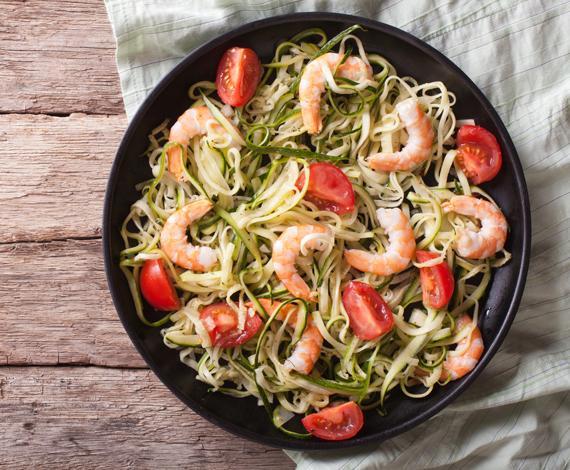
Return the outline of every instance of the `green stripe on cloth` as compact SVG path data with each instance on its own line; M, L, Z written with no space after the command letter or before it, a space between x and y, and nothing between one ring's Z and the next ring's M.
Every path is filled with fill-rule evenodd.
M562 1L448 0L327 1L323 0L209 1L105 0L117 43L117 61L127 116L131 117L154 85L191 50L205 41L247 22L275 15L299 11L335 11L373 18L399 27L430 43L457 63L482 89L498 111L512 136L522 161L530 191L533 222L532 260L526 290L519 313L501 349L482 374L463 396L434 418L412 430L381 444L334 452L286 452L302 469L442 469L459 467L473 469L564 469L570 459L570 217L570 36L570 3Z

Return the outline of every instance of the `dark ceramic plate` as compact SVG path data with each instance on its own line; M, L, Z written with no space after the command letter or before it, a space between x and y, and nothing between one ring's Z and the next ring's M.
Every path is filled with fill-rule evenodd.
M477 377L500 346L515 316L523 290L528 266L530 239L530 217L527 190L520 162L508 133L494 109L474 83L452 62L436 50L409 34L390 26L359 17L325 13L302 13L281 16L250 23L209 42L192 52L160 82L142 105L126 131L112 168L106 195L103 228L104 254L109 287L118 313L132 341L154 372L179 398L196 412L217 425L236 434L273 446L302 449L331 449L381 441L401 433L421 423L441 410L462 393ZM239 399L216 393L207 393L208 386L196 380L194 372L178 360L178 352L165 348L158 330L146 327L137 318L126 281L117 265L122 245L119 230L130 206L138 197L134 185L150 177L150 169L138 156L146 150L149 131L167 117L174 121L190 104L187 94L188 87L199 80L213 80L220 57L227 48L238 45L253 48L263 60L269 61L278 43L300 31L317 26L324 29L330 37L355 23L367 29L358 33L367 51L382 54L395 66L400 76L411 75L420 82L443 81L458 98L454 108L457 118L473 118L496 135L503 150L504 164L499 176L484 186L503 209L511 228L506 247L514 255L509 263L495 272L485 301L482 306L480 324L486 348L484 356L471 374L444 387L437 387L429 397L415 400L395 393L387 402L387 416L381 417L375 412L366 413L364 427L356 438L341 442L329 442L317 440L296 440L281 433L273 427L263 408L258 406L253 398Z

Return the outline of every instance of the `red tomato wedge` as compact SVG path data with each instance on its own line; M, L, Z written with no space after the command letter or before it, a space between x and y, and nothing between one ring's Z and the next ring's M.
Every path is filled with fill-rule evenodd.
M464 125L459 130L457 138L458 150L457 161L462 170L470 181L476 185L492 180L498 173L502 165L502 155L500 147L494 135L483 127L472 125Z
M310 174L308 188L304 198L315 205L321 210L326 210L331 211L339 215L347 214L353 211L355 207L355 194L351 182L341 169L330 163L324 162L312 163L309 167ZM301 190L305 183L305 172L302 172L296 183L296 187Z
M422 299L425 306L437 309L445 307L449 303L454 291L454 277L447 263L442 262L432 267L420 268L420 279L422 290ZM438 257L439 255L433 252L416 250L416 258L419 263L423 263Z
M372 287L365 283L357 281L351 281L345 288L342 295L342 300L349 317L350 326L356 336L363 340L373 340L383 335L391 330L394 324L393 314L390 308L377 291Z
M172 281L165 267L162 259L146 260L143 266L140 275L140 286L143 297L147 302L157 310L166 311L174 311L179 309L181 305Z
M219 302L205 307L200 313L200 318L210 337L212 344L224 348L228 348L243 344L252 338L257 332L262 324L261 318L256 314L250 316L248 311L243 331L238 329L238 314L225 302Z
M261 63L257 55L253 50L248 48L232 47L225 52L220 61L217 70L216 83L218 94L223 102L234 107L240 107L246 104L253 96L261 77L262 70Z
M302 423L306 430L313 435L321 439L334 441L350 439L356 435L361 429L364 423L364 418L361 408L353 401L336 406L325 408L318 412L306 416L302 419Z

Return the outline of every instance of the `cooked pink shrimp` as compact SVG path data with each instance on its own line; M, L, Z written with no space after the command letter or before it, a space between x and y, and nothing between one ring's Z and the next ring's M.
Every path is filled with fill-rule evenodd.
M273 246L272 260L276 275L293 296L301 298L310 301L316 301L316 293L311 291L305 282L298 273L295 267L295 263L300 251L302 239L309 235L318 234L324 234L328 232L324 226L320 225L295 225L287 228L280 236ZM321 250L323 249L321 241L317 238L308 239L305 245L308 248Z
M377 215L380 225L388 235L389 244L384 253L380 254L376 254L361 250L351 249L345 250L344 254L345 258L349 265L361 271L373 273L377 275L385 276L403 271L407 267L414 255L416 246L415 237L409 219L399 208L389 209L381 208L377 210Z
M208 130L208 122L212 121L211 128L220 134L226 132L221 125L214 118L209 109L205 105L187 109L170 129L169 143L175 142L181 145L185 148L193 137L205 135ZM168 151L168 169L178 181L183 180L183 162L181 150L179 146L173 146Z
M212 207L212 203L204 198L190 203L180 209L169 216L165 223L160 235L160 247L169 259L174 263L184 268L200 272L208 271L216 264L217 260L215 252L212 248L204 246L197 247L190 244L187 239L187 227L206 214Z
M287 359L286 368L296 371L303 374L309 374L313 368L320 355L323 341L323 337L311 318L310 318L306 327L301 337L297 343L291 356Z
M441 379L446 380L449 376L452 381L458 379L469 373L475 367L483 353L484 347L482 337L479 329L476 325L471 334L460 341L457 345L457 351L461 352L457 355L449 355L454 353L450 352L444 362L441 375ZM460 331L464 328L468 327L472 324L472 320L466 313L456 321L456 331Z
M393 153L379 153L368 156L368 162L370 167L375 170L386 171L406 171L410 170L427 159L430 155L434 138L434 134L430 118L423 112L417 100L411 98L396 104L396 110L401 120L405 127L408 134L408 140L406 144L400 151Z
M308 63L303 73L299 86L299 96L303 121L304 124L310 134L317 134L321 132L322 128L322 122L320 114L320 109L321 95L324 93L326 80L324 70L326 67L330 70L331 74L336 72L336 76L349 79L359 83L372 78L372 68L359 57L349 56L343 64L338 65L344 56L335 53L327 53Z
M309 374L312 370L321 353L323 337L311 318L309 318L308 322L290 357L286 361L285 367L290 370L294 370L303 374ZM297 321L297 308L290 303L281 309L276 318L278 321L285 321L288 314L288 325L294 328ZM258 299L268 314L271 316L282 303L278 301L272 301L268 299ZM249 308L254 308L253 304L249 302L245 304Z
M483 259L491 256L502 249L505 244L508 226L505 218L501 210L488 201L470 196L454 196L449 201L442 204L443 211L446 213L453 212L463 215L474 217L481 221L481 227L478 232L469 228L457 228L456 232L455 249L460 256L473 259Z

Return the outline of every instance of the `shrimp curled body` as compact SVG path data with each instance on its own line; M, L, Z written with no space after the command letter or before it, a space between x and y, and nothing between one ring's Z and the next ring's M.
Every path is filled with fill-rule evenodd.
M479 328L475 326L470 335L462 339L457 345L457 349L449 353L444 363L440 379L445 380L449 377L452 381L460 378L471 372L478 362L484 351L484 347L482 337ZM458 319L456 325L456 329L460 331L472 324L472 320L469 316L465 314Z
M296 371L303 374L309 374L320 355L323 341L323 337L318 329L314 324L313 320L309 319L306 327L295 347L293 352L286 362L286 368Z
M344 254L345 258L349 265L363 272L369 272L377 275L384 276L400 272L407 267L414 255L416 246L414 233L408 218L400 208L387 209L381 208L376 211L380 225L386 232L390 243L383 254L376 254L361 250L351 249L345 250Z
M217 262L217 257L215 252L212 248L204 246L197 247L190 244L187 239L187 227L203 216L212 208L212 203L204 198L190 203L180 209L169 216L165 223L160 235L160 246L168 258L177 265L190 270L200 272L205 272L210 270Z
M285 361L285 368L289 370L294 370L303 374L309 374L320 356L323 341L323 337L311 318L309 318L306 326L290 357ZM288 325L294 328L297 322L297 308L290 304L282 308L275 318L280 321L287 321ZM269 315L272 315L281 304L280 302L267 299L257 299ZM254 308L252 302L245 305L249 308Z
M483 259L492 256L503 248L506 240L508 225L504 215L498 208L488 201L469 196L454 196L449 201L442 204L442 208L445 213L454 212L463 215L474 217L480 220L481 226L479 232L469 228L456 227L456 232L455 249L460 256L472 259Z
M304 238L313 235L324 235L329 232L324 226L307 224L288 227L280 236L273 245L272 259L275 272L277 276L293 296L301 298L305 300L312 301L316 300L316 293L311 291L303 279L298 273L295 267L295 263L301 249L301 245ZM305 247L311 249L323 250L322 237L309 237L305 243Z
M192 138L196 136L206 135L210 131L216 135L226 135L227 131L219 124L206 106L198 106L186 110L178 119L170 130L169 139L169 143L178 143L180 146L173 146L167 151L168 159L168 171L179 181L184 180L184 170L183 155L180 147L186 148ZM237 143L231 141L232 146L239 147Z
M422 110L417 100L411 98L397 104L395 108L408 133L408 140L406 144L400 151L393 153L379 153L368 156L368 162L370 167L375 170L386 171L408 171L427 160L431 154L434 137L431 120Z
M343 58L342 55L335 53L327 53L308 63L302 75L299 86L299 96L303 122L309 134L319 134L322 129L322 122L320 114L320 107L321 97L325 90L326 78L324 70L327 69L331 71L331 75L336 71L336 76L354 81L360 83L372 79L372 68L359 57L349 56L344 63L340 64Z

